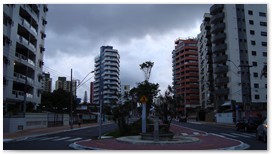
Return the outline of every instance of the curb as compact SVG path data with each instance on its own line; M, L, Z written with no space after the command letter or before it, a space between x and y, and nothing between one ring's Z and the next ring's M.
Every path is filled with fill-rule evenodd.
M74 149L77 150L107 150L105 149L97 148L93 147L85 146L77 144L77 142L75 142L71 144L70 143L69 147Z
M220 135L212 133L209 133L216 136L217 136L226 138L232 140L240 142L240 144L236 146L222 148L214 149L217 150L244 150L250 147L249 145L241 141L230 138Z

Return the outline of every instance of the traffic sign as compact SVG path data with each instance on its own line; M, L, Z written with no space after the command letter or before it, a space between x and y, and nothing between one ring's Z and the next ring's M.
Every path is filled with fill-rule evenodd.
M148 100L146 96L144 94L140 99L141 104L142 103L146 103Z

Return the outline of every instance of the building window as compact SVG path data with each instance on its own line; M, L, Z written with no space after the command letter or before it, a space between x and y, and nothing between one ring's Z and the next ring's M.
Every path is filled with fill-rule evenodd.
M261 31L261 36L267 36L267 32L265 32Z
M252 51L252 55L255 56L257 55L256 51Z
M257 66L257 62L252 62L253 67L254 66Z
M266 13L263 12L259 12L259 16L266 17Z
M254 84L254 88L259 88L259 84Z
M256 45L256 42L252 40L251 41L251 45Z
M253 15L253 11L252 10L248 10L248 14L251 15Z
M263 52L263 56L266 57L267 57L267 52Z
M253 20L249 20L249 24L254 25L254 21Z
M262 42L262 46L267 46L267 42Z
M255 95L255 99L260 99L260 96L259 95Z
M265 26L266 28L267 24L266 22L260 22L261 27L262 26Z
M250 34L253 35L255 35L255 31L254 30L250 30Z
M253 73L254 77L258 77L258 73L255 72Z

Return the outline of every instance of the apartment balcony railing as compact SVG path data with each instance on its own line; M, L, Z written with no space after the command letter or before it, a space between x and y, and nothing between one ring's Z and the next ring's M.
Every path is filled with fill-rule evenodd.
M229 88L221 88L223 89L219 89L215 90L215 94L220 95L228 95L229 93Z
M219 42L225 39L226 38L226 34L224 33L219 33L221 34L214 35L212 38L212 42L214 43Z
M219 21L224 18L224 13L222 12L218 14L211 17L211 23L214 24L218 22Z
M217 66L215 69L215 74L217 74L224 73L228 71L228 66Z
M219 77L215 79L215 84L219 85L224 84L229 82L229 78L227 77Z
M22 99L24 97L25 93L24 91L14 90L12 90L12 94L16 97L14 98L21 98ZM29 98L33 98L33 94L30 93L26 93L26 97Z
M34 27L33 28L29 22L21 17L20 18L20 22L19 23L27 29L35 36L37 36L37 31Z
M226 62L228 59L227 55L223 55L219 56L215 56L213 61L215 62L213 63L217 63L215 64Z
M19 42L25 46L31 49L31 52L32 50L35 54L36 50L36 49L34 45L23 37L17 34L17 38L18 42Z
M225 44L219 44L221 45L217 45L213 47L212 46L212 51L216 53L217 52L222 52L226 50L227 49L227 45Z
M20 60L18 61L21 61L22 63L22 61L27 63L33 66L35 66L35 63L30 59L23 55L16 52L15 56Z
M25 79L27 79L27 83L31 85L32 84L34 83L33 79L30 78L22 74L15 72L14 73L15 80L16 78L18 82L19 81L25 83Z
M225 23L217 23L219 24L215 24L211 29L211 31L212 33L224 30L225 28Z
M212 15L219 11L220 11L224 8L224 4L215 4L210 8L210 12Z

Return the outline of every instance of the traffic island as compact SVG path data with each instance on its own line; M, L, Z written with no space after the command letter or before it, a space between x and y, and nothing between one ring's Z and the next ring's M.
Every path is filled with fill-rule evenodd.
M175 136L171 139L165 140L157 140L159 141L153 140L143 140L141 136L127 136L123 137L120 137L116 139L117 141L130 143L135 144L177 144L188 143L201 141L198 138L194 137Z

